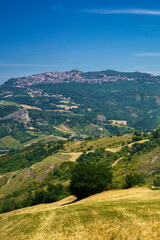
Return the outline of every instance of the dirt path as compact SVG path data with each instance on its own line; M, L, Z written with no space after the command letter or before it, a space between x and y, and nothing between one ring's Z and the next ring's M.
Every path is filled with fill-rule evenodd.
M143 139L145 140L141 140L139 141L133 142L129 144L115 148L107 148L104 150L109 151L115 153L121 150L121 148L126 146L131 147L132 147L133 144L138 143L143 143L147 141L149 141L149 139Z
M72 157L68 160L70 161L74 161L75 162L78 158L78 157L82 155L83 152L71 152L69 153L60 153L62 154L69 155ZM122 147L125 147L123 146L119 146L121 147L113 148L107 148L104 150L109 151L115 153L121 150ZM134 142L126 145L124 146L132 147L133 144L138 143L142 143L150 140L146 139L145 140L141 140L136 142ZM112 167L116 165L121 159L125 157L125 156L122 157L117 159L112 165ZM94 150L90 150L92 151L87 151L87 153L90 152L94 152Z
M25 109L29 109L42 110L42 109L35 106L31 106L22 104L19 106L21 106Z
M124 156L119 158L112 164L112 167L114 167L120 160L124 158Z

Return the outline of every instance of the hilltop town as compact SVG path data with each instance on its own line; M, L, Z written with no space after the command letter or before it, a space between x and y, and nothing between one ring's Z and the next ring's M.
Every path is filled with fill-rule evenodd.
M17 87L21 88L38 84L45 83L50 83L54 84L59 83L68 83L72 82L85 83L83 82L92 83L96 83L115 82L120 80L123 81L132 81L136 82L139 80L143 80L143 82L147 84L151 84L154 82L158 82L159 84L159 77L151 75L144 76L140 77L138 75L134 77L133 76L129 77L128 76L124 74L122 75L115 71L116 72L112 74L108 74L109 70L108 71L98 72L93 72L83 73L83 72L76 69L75 69L71 71L61 72L46 72L38 74L28 76L16 79L15 83L14 81L14 86Z

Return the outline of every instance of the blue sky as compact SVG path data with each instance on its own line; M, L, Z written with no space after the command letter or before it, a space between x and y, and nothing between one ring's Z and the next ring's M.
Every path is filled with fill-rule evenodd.
M146 1L104 0L80 1L64 0L5 0L0 0L0 84L10 78L48 71L64 71L76 68L83 71L111 69L126 71L135 71L150 72L156 74L160 74L160 1Z

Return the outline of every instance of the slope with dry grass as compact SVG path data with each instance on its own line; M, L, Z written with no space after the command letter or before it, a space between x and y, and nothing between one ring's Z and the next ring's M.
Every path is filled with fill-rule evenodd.
M106 148L111 148L122 147L122 146L132 142L132 139L133 135L131 134L127 135L119 136L108 137L104 137L87 141L88 140L72 142L67 142L65 146L65 152L74 152L87 151L91 149L94 150L97 148L103 147Z
M105 192L91 196L78 202L72 202L75 198L71 196L56 203L50 204L42 204L37 206L31 207L0 215L0 226L1 230L0 235L0 239L11 240L57 240L62 239L69 240L73 239L78 240L98 240L96 239L105 240L118 240L122 239L133 240L141 239L150 240L155 240L160 239L160 231L159 227L160 213L160 192L151 190L147 188L132 188L134 189L111 191Z

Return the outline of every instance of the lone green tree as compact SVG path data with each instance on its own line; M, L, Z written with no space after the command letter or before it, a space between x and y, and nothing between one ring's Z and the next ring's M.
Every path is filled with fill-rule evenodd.
M90 195L104 191L108 184L109 185L112 181L112 173L109 167L105 164L100 163L96 164L88 163L77 163L72 170L71 178L70 187L71 194L76 195L77 199L81 199L90 196Z

